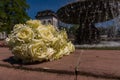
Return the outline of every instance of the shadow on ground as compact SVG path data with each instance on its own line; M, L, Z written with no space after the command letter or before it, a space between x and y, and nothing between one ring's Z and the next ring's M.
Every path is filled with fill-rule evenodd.
M47 61L38 62L40 61L33 62L29 63L31 62L27 63L26 63L19 59L20 60L16 60L13 55L12 57L11 55L11 57L4 59L3 60L3 61L8 63L12 65L16 64L19 65L29 65L40 64L45 62Z

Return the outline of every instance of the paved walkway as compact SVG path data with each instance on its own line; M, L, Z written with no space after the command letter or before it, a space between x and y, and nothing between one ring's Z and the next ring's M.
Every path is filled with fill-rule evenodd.
M22 80L26 77L27 78L23 80L28 80L26 79L33 80L35 76L37 79L34 80L40 79L39 80L74 80L74 78L75 68L79 61L80 61L80 65L78 67L78 80L114 80L120 80L120 51L118 50L83 50L77 50L72 54L68 56L66 56L61 59L54 61L50 62L46 62L37 64L32 64L22 65L17 63L13 61L11 57L13 56L8 48L0 48L0 66L3 66L1 67L0 68L0 80L7 80L7 77L1 76L4 75L11 76L11 79L8 80L13 80L14 78L14 76L18 76L18 79L16 80ZM32 74L33 78L31 78L30 74L31 76ZM37 75L40 76L42 77L37 77ZM29 73L25 75L24 75L25 73ZM19 78L21 75L21 79ZM26 71L23 71L24 69ZM11 73L13 74L8 74ZM22 68L23 70L21 70ZM18 70L15 70L16 69Z
M55 74L51 73L41 72L32 71L28 71L16 69L3 67L0 67L0 80L75 80L75 76L73 75L68 75L53 73ZM117 80L115 79L107 79L92 77L88 76L84 76L78 75L78 80Z

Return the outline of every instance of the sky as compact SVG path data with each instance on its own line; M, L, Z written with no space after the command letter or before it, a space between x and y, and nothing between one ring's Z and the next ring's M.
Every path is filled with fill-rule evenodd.
M27 2L30 7L27 11L28 15L33 19L35 19L35 17L38 11L48 10L52 10L56 12L58 9L68 3L69 3L70 0L27 0Z
M60 8L65 5L69 3L71 1L75 1L73 0L27 0L27 4L31 7L27 10L28 15L32 18L30 19L35 19L35 17L37 13L37 12L45 10L51 10L55 12ZM102 26L104 26L109 25L107 26L113 25L113 21L111 22L112 21L108 22L110 21L107 22L102 24ZM96 25L99 26L97 27L101 26L101 23Z

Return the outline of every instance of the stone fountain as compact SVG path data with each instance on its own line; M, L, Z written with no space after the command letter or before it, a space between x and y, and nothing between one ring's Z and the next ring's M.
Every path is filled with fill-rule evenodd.
M79 29L78 29L76 37L77 43L82 44L88 44L95 43L100 41L99 32L99 30L95 27L95 23L97 23L107 21L115 18L118 17L118 16L120 12L120 0L97 0L99 1L95 0L78 0L61 7L57 12L58 18L63 22L73 24L79 24Z

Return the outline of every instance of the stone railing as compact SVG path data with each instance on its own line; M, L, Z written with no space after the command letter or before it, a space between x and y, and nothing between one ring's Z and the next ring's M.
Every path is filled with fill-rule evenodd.
M6 32L0 32L0 40L2 40L6 38L7 36Z

